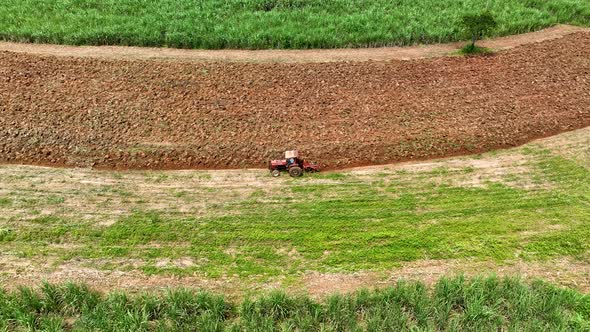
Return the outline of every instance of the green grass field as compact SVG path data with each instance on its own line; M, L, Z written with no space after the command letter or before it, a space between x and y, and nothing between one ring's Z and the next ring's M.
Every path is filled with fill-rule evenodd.
M313 174L294 180L285 175L275 180L264 170L224 171L117 172L9 166L0 167L0 258L5 268L0 277L22 276L23 267L50 273L56 269L132 272L147 276L168 276L197 277L208 280L236 280L254 284L273 281L285 286L298 285L309 271L341 274L372 271L390 271L409 263L430 260L441 262L459 260L491 262L498 265L522 262L529 264L564 259L584 265L590 261L590 157L588 128L517 148L474 156L422 163Z
M0 40L69 44L160 46L180 48L203 48L207 49L238 48L260 49L275 48L289 49L381 46L447 42L466 39L458 24L462 14L489 7L500 24L494 35L506 35L532 31L558 23L590 25L590 2L581 0L503 0L499 1L477 0L420 0L373 0L363 1L341 0L102 0L3 0L0 9Z
M74 284L54 285L45 283L37 290L23 288L10 292L0 290L0 329L7 331L25 330L32 331L208 331L435 331L587 331L590 327L590 296L558 288L542 282L526 283L518 279L480 278L469 280L460 277L451 279L442 279L431 289L421 283L398 282L395 286L375 291L362 290L348 295L334 295L318 302L305 296L290 296L278 291L255 298L243 300L239 305L226 301L222 296L182 289L172 289L162 294L151 293L131 296L122 292L113 292L105 296L83 286Z

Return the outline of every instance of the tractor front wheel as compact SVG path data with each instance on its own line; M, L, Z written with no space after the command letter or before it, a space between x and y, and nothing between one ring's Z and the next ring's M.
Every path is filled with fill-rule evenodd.
M302 176L303 172L303 171L300 167L294 166L289 169L289 173L291 177L297 177Z
M280 171L277 169L275 169L271 171L271 175L274 177L279 177L280 175Z

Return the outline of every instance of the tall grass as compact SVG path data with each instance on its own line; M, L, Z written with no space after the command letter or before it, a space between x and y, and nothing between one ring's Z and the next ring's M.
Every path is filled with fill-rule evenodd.
M44 43L110 45L162 46L181 48L203 48L207 49L238 48L264 49L269 48L321 48L399 45L456 41L467 37L460 30L459 20L464 13L489 7L498 22L497 35L505 35L535 30L558 23L590 25L590 2L577 0L468 0L464 1L450 0L370 0L364 1L342 0L91 0L3 0L0 9L0 39Z
M540 281L529 284L519 279L490 277L467 280L461 276L449 279L442 278L431 289L420 283L401 281L391 287L374 291L363 290L347 295L333 295L319 302L305 296L291 296L281 292L274 292L255 299L246 299L239 304L233 304L220 296L183 289L172 289L162 294L152 293L133 295L118 292L102 295L82 285L71 284L55 285L44 283L39 289L21 288L12 292L0 291L0 329L6 330L81 331L379 331L494 331L500 330L523 331L562 331L588 330L590 326L590 297L571 290L560 289Z

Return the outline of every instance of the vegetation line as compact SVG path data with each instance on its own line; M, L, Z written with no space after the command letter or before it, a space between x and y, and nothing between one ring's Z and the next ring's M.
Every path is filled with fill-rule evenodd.
M516 278L499 278L491 276L467 280L462 277L442 278L431 289L421 283L400 281L395 285L381 290L362 290L352 294L331 296L322 301L317 301L305 296L293 296L280 292L275 292L253 299L247 298L239 304L232 303L218 295L184 289L171 289L162 294L150 293L135 295L118 292L103 295L83 285L75 284L56 285L44 283L39 289L21 288L15 291L0 291L0 329L4 330L83 331L333 331L413 331L478 330L482 331L505 330L531 331L586 330L590 329L590 296L537 281L530 284Z
M503 0L499 1L475 0L462 1L444 0L400 0L396 1L382 0L357 1L343 0L206 0L202 1L186 0L92 0L82 1L60 0L3 0L0 10L0 40L79 45L122 45L212 49L238 48L249 49L294 49L392 46L451 42L471 38L461 27L462 16L488 7L498 24L492 36L502 36L538 30L556 24L590 25L590 2L563 0Z

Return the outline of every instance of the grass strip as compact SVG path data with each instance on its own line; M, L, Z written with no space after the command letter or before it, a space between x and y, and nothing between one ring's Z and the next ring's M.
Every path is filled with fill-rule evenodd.
M83 331L417 331L487 331L498 330L539 331L543 330L562 331L588 330L590 326L590 297L572 290L561 289L542 281L526 282L517 278L480 277L469 279L460 276L440 279L432 288L418 282L398 281L394 286L376 290L361 290L351 294L333 295L318 301L303 295L294 296L281 292L274 292L255 298L247 298L238 303L229 302L221 296L205 292L185 289L171 289L160 293L128 294L121 292L102 294L83 285L69 283L60 285L44 283L37 289L22 288L12 291L0 291L0 330Z

